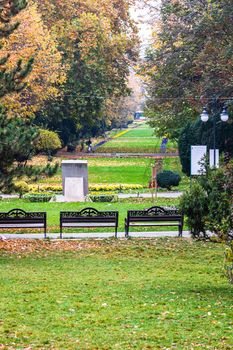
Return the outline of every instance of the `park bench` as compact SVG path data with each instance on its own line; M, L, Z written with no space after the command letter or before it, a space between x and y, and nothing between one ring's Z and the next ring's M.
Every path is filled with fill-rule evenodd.
M183 214L178 209L174 208L165 208L157 206L154 206L150 208L145 210L129 210L127 213L127 217L125 220L125 237L128 238L129 236L129 228L132 226L178 226L179 236L182 236L183 224Z
M44 230L44 236L46 239L46 231L47 227L46 222L46 212L25 212L24 210L20 209L13 209L8 212L0 212L0 229L8 229L29 228L43 228Z
M60 212L60 238L62 238L62 234L63 228L67 228L92 227L115 227L115 236L117 239L118 217L118 211L99 211L93 208L89 207L83 209L80 211L64 211Z

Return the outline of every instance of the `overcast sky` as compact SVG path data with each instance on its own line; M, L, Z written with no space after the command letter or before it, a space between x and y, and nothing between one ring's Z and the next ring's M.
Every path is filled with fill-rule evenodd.
M139 31L139 35L141 40L142 54L148 45L150 41L152 29L150 24L151 16L152 12L153 12L153 16L155 16L155 10L153 11L150 9L145 6L143 6L142 2L139 1L137 5L135 7L131 8L130 12L132 17L138 24ZM150 0L151 4L155 7L159 7L160 0Z

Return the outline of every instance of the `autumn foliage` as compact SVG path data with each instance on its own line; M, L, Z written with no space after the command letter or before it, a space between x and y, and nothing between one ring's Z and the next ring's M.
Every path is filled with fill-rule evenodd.
M5 65L5 69L12 69L20 58L25 64L32 56L34 60L32 72L25 78L26 88L16 93L10 93L2 98L2 102L7 108L9 116L18 113L23 117L38 113L51 119L47 111L46 102L58 104L60 109L62 103L66 104L70 94L74 92L73 103L74 107L65 112L70 119L74 118L74 123L77 127L77 131L82 129L82 118L86 118L85 110L89 110L89 122L93 124L93 119L102 118L105 108L105 101L128 94L127 81L130 63L135 57L135 48L138 42L136 28L129 15L129 8L132 3L132 0L89 0L85 1L77 0L69 1L51 0L28 0L27 5L24 9L16 13L14 21L18 24L10 36L3 38L2 42L1 57L9 57ZM93 97L93 101L87 100L90 93ZM9 5L11 1L4 1ZM81 104L76 102L81 99ZM76 84L72 84L74 79Z

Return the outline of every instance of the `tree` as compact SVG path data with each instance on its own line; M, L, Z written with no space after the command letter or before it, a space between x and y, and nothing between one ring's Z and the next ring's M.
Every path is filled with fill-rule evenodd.
M214 148L214 135L213 118L219 118L219 112L217 115L213 116L207 123L203 123L200 119L200 117L195 121L187 123L180 133L178 141L179 155L181 161L182 167L182 171L189 176L191 167L191 145L207 145L208 150ZM220 153L224 153L228 157L233 157L233 146L232 142L233 126L233 121L226 123L218 121L216 125L216 148L219 149Z
M34 147L34 143L38 134L38 130L32 123L31 119L24 119L18 116L11 118L8 116L6 108L0 104L0 191L10 191L14 189L14 181L22 177L27 176L38 175L42 173L47 173L51 174L55 172L58 166L52 168L48 166L43 169L27 166L27 161L33 153ZM2 99L15 92L18 93L25 88L25 79L31 70L32 68L33 59L29 60L25 67L22 67L22 62L20 59L11 70L6 70L5 65L8 63L9 55L2 57L1 63L0 84L0 92ZM4 38L8 38L19 26L18 22L11 24L11 18L17 14L22 9L26 7L26 2L18 0L14 1L8 1L2 0L0 3L0 20L1 24L0 31L0 40ZM3 49L0 47L2 53Z
M71 5L71 2L62 2L62 17L60 13L61 9L56 1L54 6L57 10L55 20L51 15L53 10L48 2L44 1L44 5L49 8L48 13L44 13L41 5L42 16L46 22L51 23L56 33L60 33L59 40L60 47L70 68L67 74L67 80L62 89L62 96L55 100L49 100L44 109L37 113L36 121L41 127L57 131L65 144L76 142L81 139L97 135L115 118L109 114L110 101L114 101L130 94L127 84L130 64L136 56L135 47L137 42L134 24L131 20L128 13L129 1L125 0L105 1L104 3L97 1L89 1L85 3L76 0ZM60 31L62 22L66 19L66 26Z
M26 168L25 163L32 153L33 149L33 143L37 137L38 133L37 128L31 125L31 120L25 120L19 117L12 118L8 118L6 113L6 109L0 105L0 191L6 190L12 190L13 186L13 179L19 177L25 174L28 175L32 174L32 168Z
M24 78L29 74L32 68L33 58L30 58L27 63L23 68L22 64L22 60L20 59L15 66L8 71L5 66L9 58L9 54L8 54L1 57L0 62L0 98L4 96L9 92L18 91L22 90L25 86ZM13 22L12 18L16 16L21 10L25 8L27 4L25 0L1 0L0 5L0 49L2 49L4 41L7 38L18 28L20 22Z
M232 36L233 32L232 19L233 9L231 0L213 1L205 0L161 0L160 19L154 25L156 29L153 37L154 41L148 50L142 72L148 88L147 114L151 121L151 125L157 128L159 133L169 132L173 137L177 137L185 124L196 119L204 105L211 106L212 97L216 97L221 108L227 100L232 101L233 50Z
M29 62L33 59L33 69L29 75L23 77L23 83L20 89L15 89L15 93L8 94L2 98L2 102L8 109L8 114L12 116L14 113L25 117L30 116L35 113L38 109L42 108L45 100L55 98L60 95L60 86L66 81L66 73L67 67L62 62L62 55L58 48L58 41L51 31L47 29L43 22L36 3L30 0L27 7L16 15L16 19L21 23L14 31L4 42L2 50L9 58L5 64L6 70L12 70L17 64L19 56L23 62Z

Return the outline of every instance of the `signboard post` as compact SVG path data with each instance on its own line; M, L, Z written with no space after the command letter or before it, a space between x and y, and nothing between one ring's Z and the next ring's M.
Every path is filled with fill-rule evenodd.
M219 149L210 149L209 152L209 164L210 168L219 168Z

